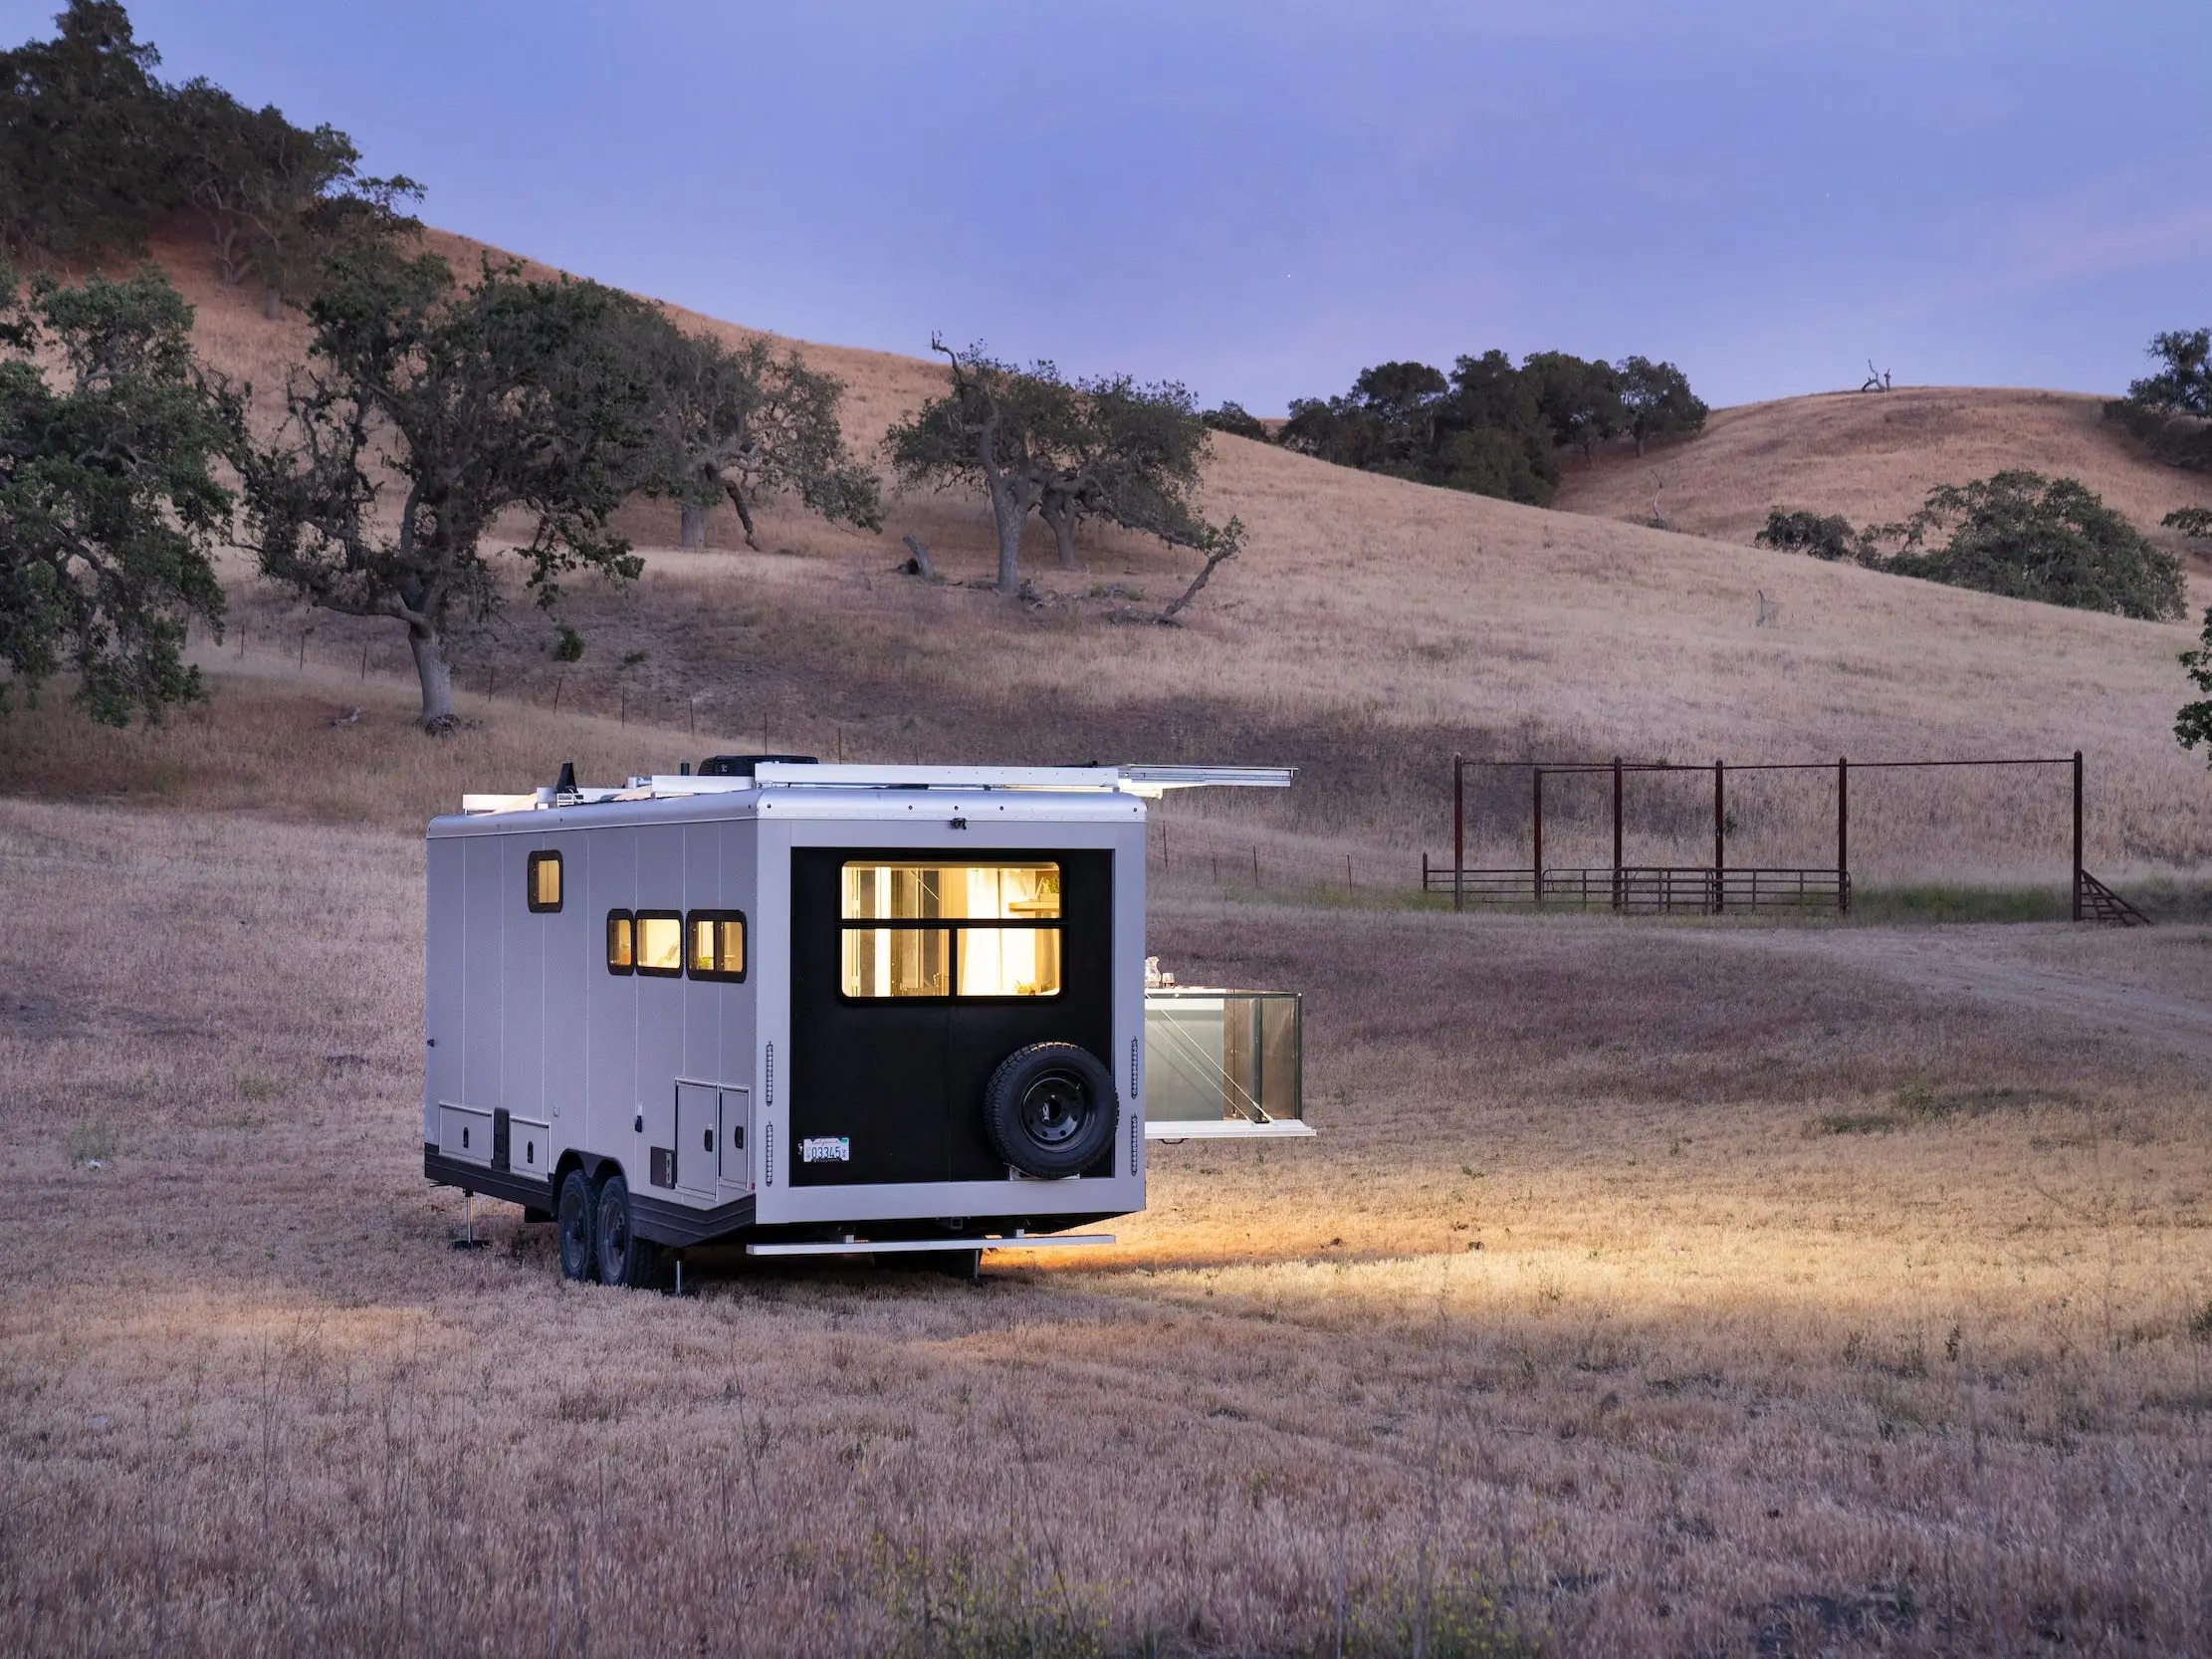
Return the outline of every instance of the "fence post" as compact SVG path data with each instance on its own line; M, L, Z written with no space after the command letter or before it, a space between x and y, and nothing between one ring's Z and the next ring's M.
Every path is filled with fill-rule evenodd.
M1713 816L1714 865L1712 912L1719 915L1724 908L1725 872L1724 829L1725 825L1724 790L1724 763L1716 758L1714 765L1714 812ZM1752 902L1756 905L1756 891Z
M1624 786L1623 759L1617 754L1613 761L1613 841L1612 908L1616 911L1622 910L1624 902L1624 845L1623 804Z
M1848 758L1839 757L1837 773L1837 870L1839 914L1848 914L1850 906L1850 888L1848 842L1849 804L1848 787Z
M2084 860L2084 765L2083 752L2077 749L2072 756L2073 782L2073 820L2072 858L2073 868L2071 913L2073 921L2080 922L2083 918Z
M1542 800L1542 767L1532 768L1532 834L1533 900L1536 907L1541 908L1543 902Z
M1453 894L1455 911L1463 909L1463 874L1464 864L1463 841L1463 755L1455 753L1453 757Z

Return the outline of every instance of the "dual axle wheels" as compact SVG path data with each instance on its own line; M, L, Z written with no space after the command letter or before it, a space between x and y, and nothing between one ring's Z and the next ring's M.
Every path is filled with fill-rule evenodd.
M996 1067L984 1092L984 1118L988 1139L1008 1165L1032 1177L1052 1179L1076 1176L1109 1151L1119 1118L1114 1083L1103 1063L1077 1045L1048 1041L1019 1049ZM562 1178L554 1202L560 1272L567 1280L641 1289L659 1284L664 1261L660 1247L635 1235L628 1181L618 1172L596 1182L576 1167ZM972 1251L966 1255L971 1274L978 1257Z
M636 1236L632 1226L630 1197L626 1179L618 1173L594 1184L580 1169L571 1169L561 1183L555 1209L560 1270L564 1278L580 1282L595 1280L614 1287L645 1288L658 1283L661 1266L660 1247Z

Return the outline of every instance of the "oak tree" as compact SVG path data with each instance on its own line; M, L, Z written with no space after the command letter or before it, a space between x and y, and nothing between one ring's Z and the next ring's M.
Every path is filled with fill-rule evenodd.
M1691 435L1701 430L1709 413L1706 405L1692 393L1686 375L1671 362L1657 362L1633 354L1613 366L1624 428L1634 439L1638 455L1644 454L1649 441Z
M311 363L289 383L284 430L249 453L243 470L252 546L264 574L317 605L355 615L390 617L405 628L419 678L423 728L442 733L454 722L448 635L457 619L486 616L501 600L494 523L512 509L528 523L527 539L511 550L541 605L554 604L563 574L581 569L618 581L635 578L642 565L608 521L631 492L664 484L660 418L665 387L650 343L657 318L630 297L586 280L528 281L518 264L485 260L475 283L462 287L441 258L374 248L338 260L310 304Z
M0 53L0 245L39 260L80 261L142 252L146 231L179 200L170 161L170 115L166 90L154 75L160 54L136 39L126 9L114 0L74 0L56 17L57 35Z
M951 387L887 431L883 447L900 479L911 486L940 488L981 484L990 502L996 542L996 588L1009 595L1019 588L1019 551L1023 528L1059 471L1061 457L1076 419L1076 394L1051 363L1040 361L1023 370L988 356L980 345L961 353L933 337L932 350L949 359Z
M121 283L95 278L73 289L41 276L24 292L0 272L0 713L65 667L76 672L76 700L97 719L116 725L204 695L200 674L181 660L186 630L193 617L219 628L225 602L210 557L230 525L233 499L219 471L243 441L241 399L197 366L190 347L191 309L159 275L147 271Z
M204 222L215 249L218 273L229 287L252 279L262 287L265 316L279 318L286 297L300 295L333 259L352 249L421 229L400 204L420 197L420 186L404 176L376 179L359 170L360 154L347 134L326 123L311 130L296 126L273 106L254 111L203 78L176 90L172 102L173 140L182 197Z
M2106 402L2103 412L2171 464L2198 470L2212 470L2212 330L2163 331L2150 342L2149 354L2159 365L2155 372L2131 382L2125 398Z
M1185 387L1177 383L1140 384L1130 375L1092 377L1075 385L1072 412L1061 433L1054 467L1039 500L1038 512L1054 536L1059 567L1075 567L1075 533L1084 519L1095 518L1181 546L1196 546L1207 530L1192 501L1209 451L1209 430Z
M680 335L670 329L662 353L665 393L662 416L669 471L681 513L681 543L686 548L704 547L708 512L726 498L737 512L749 547L759 550L753 508L769 496L787 491L828 521L874 531L881 527L880 482L846 448L839 420L843 385L835 376L808 368L794 349L778 356L768 340L756 337L734 350L705 335Z

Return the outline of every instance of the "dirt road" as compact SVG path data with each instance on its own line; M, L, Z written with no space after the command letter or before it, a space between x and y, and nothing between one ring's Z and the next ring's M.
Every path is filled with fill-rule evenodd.
M2026 1008L2212 1066L2212 977L2201 970L2197 958L2212 962L2212 934L2201 928L2090 933L2069 923L2046 926L1967 926L1721 932L1709 935L1715 948L1782 953L1863 967L1869 972L1927 991Z

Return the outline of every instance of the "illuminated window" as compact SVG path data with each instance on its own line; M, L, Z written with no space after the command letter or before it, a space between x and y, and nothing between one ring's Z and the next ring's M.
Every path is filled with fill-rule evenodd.
M558 912L562 902L562 864L560 852L553 851L539 851L529 854L526 876L526 894L529 910L534 913Z
M672 911L639 911L635 919L635 971L643 975L680 978L684 968L683 945L683 919L680 913Z
M693 979L739 981L745 976L745 918L741 912L722 910L693 910L688 919L687 971Z
M1061 894L1059 865L1045 861L996 864L855 862L842 867L842 993L856 999L1050 997L1061 991Z
M635 971L635 919L629 911L615 910L608 913L606 919L606 956L608 972L616 974L629 974Z

